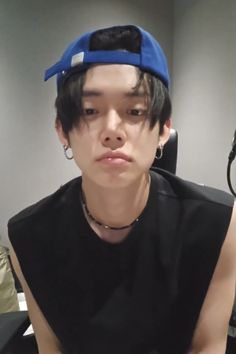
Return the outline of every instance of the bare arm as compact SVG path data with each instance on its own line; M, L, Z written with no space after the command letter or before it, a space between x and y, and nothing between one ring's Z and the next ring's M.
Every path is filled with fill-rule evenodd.
M235 204L229 228L213 276L200 314L192 343L192 351L188 354L224 354L226 349L227 334L229 322L235 297L236 273L236 204Z
M11 248L10 253L13 266L18 277L20 281L25 294L30 319L32 323L38 347L39 354L61 354L60 348L60 344L58 340L42 313L32 294L24 277L21 270L18 260L14 251L12 247Z

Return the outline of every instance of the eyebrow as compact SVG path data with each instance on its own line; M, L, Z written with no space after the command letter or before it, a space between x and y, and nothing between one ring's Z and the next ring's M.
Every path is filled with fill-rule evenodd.
M94 90L83 90L82 93L82 97L86 97L97 96L102 96L102 92Z
M83 90L82 93L82 97L99 97L105 94L101 91L95 90ZM148 94L143 91L138 90L134 90L132 91L124 92L124 96L129 97L146 97L147 95Z

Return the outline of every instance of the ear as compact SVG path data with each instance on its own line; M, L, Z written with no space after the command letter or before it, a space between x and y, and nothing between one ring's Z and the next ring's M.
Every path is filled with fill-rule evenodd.
M163 147L169 139L170 135L170 131L172 126L172 121L170 117L165 123L163 127L163 131L161 135L159 137L159 145L160 143Z
M60 121L58 118L56 118L55 123L55 128L59 139L63 146L69 146L69 140L67 136L64 132Z

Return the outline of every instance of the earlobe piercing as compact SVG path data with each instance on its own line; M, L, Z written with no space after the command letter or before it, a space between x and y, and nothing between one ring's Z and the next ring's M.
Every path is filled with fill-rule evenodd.
M159 146L157 150L157 152L155 158L155 159L160 160L162 158L163 154L163 150L164 146L161 144L159 144Z
M67 160L72 160L74 158L72 152L70 156L69 156L67 152L67 151L70 147L67 145L63 145L64 154Z

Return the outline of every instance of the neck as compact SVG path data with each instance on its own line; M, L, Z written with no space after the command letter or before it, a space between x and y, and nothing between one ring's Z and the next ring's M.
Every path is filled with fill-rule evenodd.
M102 187L96 184L92 181L84 176L82 176L82 187L87 208L92 217L102 224L115 228L120 228L132 224L140 215L146 205L148 197L150 184L149 175L145 174L125 187L119 188L112 188Z

